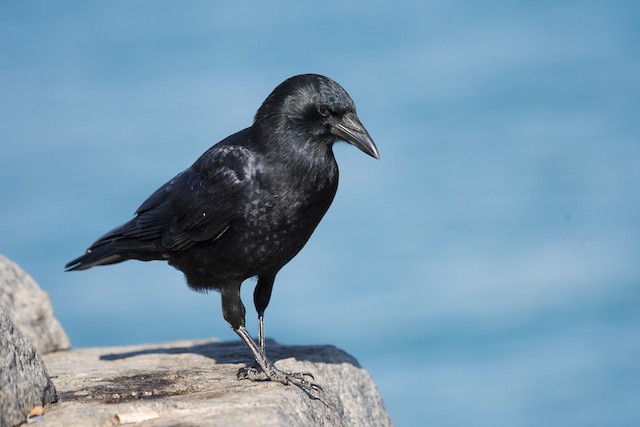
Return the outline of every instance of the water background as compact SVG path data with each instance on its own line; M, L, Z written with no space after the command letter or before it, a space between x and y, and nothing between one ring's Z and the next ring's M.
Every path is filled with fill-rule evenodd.
M0 2L0 252L28 270L53 299L56 312L76 347L212 337L237 339L222 318L218 295L189 292L180 273L162 263L130 262L80 273L63 273L64 263L79 255L98 236L126 220L152 191L189 165L214 142L249 125L260 102L283 79L305 71L326 74L342 84L355 100L359 115L381 150L380 162L343 143L334 147L341 169L341 184L334 204L305 249L279 275L266 317L267 335L285 344L333 344L353 354L375 379L393 419L400 426L640 426L640 3L633 1L495 1L349 2L328 0L311 4L291 1L245 5L199 1L59 2ZM251 330L256 330L249 282L242 288Z

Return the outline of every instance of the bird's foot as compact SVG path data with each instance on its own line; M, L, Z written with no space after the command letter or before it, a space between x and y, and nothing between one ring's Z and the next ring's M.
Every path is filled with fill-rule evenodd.
M323 391L322 386L312 381L316 378L309 372L292 373L283 371L278 369L273 365L269 365L266 372L259 367L252 366L247 368L241 368L238 372L237 376L238 380L246 379L254 381L262 381L267 380L276 381L286 385L293 384L308 393Z
M237 379L242 380L247 379L253 381L264 381L269 379L265 372L258 366L252 365L252 366L239 369L237 373Z

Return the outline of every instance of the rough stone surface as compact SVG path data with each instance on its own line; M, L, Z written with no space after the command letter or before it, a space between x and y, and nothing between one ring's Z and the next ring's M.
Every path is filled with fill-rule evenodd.
M271 341L267 344L269 355L279 368L292 371L311 371L324 390L312 398L296 387L269 382L238 381L235 374L249 359L248 351L241 342L226 343L209 341L186 341L163 344L120 347L77 349L45 355L44 359L54 379L60 398L59 403L48 405L40 426L105 426L118 424L118 420L140 420L139 426L324 426L388 426L392 424L373 381L351 356L331 346L295 347L281 346Z
M0 254L0 306L41 355L54 351L71 348L69 338L60 324L53 314L53 309L48 294L41 289L31 276L14 263Z
M30 411L36 406L42 406L56 400L56 390L47 373L44 363L31 343L23 335L20 330L0 308L0 426L15 426L25 422Z

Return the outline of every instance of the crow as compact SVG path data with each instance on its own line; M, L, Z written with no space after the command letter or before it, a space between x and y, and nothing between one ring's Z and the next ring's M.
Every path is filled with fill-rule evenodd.
M277 369L267 357L265 349L264 314L269 303L276 275L305 245L333 201L338 185L338 168L332 149L334 143L340 140L348 142L374 158L379 159L378 149L356 114L354 102L344 89L334 81L322 75L306 74L289 78L276 87L259 108L251 126L224 139L210 148L188 168L155 191L137 210L133 219L102 236L87 249L85 254L67 264L66 271L83 270L96 266L113 264L128 260L164 260L183 273L190 288L197 291L216 290L220 292L224 319L252 352L257 364L238 372L238 379L262 380L267 379L297 386L308 392L322 390L309 372L291 373ZM258 316L258 343L254 341L245 326L245 308L241 300L240 288L244 280L257 276L253 297Z

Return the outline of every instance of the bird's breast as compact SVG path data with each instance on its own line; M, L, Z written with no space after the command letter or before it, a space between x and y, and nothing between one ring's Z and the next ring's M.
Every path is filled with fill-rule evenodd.
M272 181L279 174L271 174L268 181L255 180L227 229L220 238L207 247L194 248L190 257L189 274L182 266L175 263L186 275L191 286L195 287L213 277L219 280L234 279L244 279L257 275L274 275L302 249L332 203L337 187L337 174L327 172L322 180L313 174L308 176L282 173L280 179Z
M304 246L332 203L337 187L337 176L325 173L324 179L303 176L293 177L289 176L272 186L256 188L256 197L251 198L252 202L247 205L246 210L241 216L244 220L236 224L239 232L239 248L250 248L250 253L244 253L255 265L257 270L278 270L293 258Z

